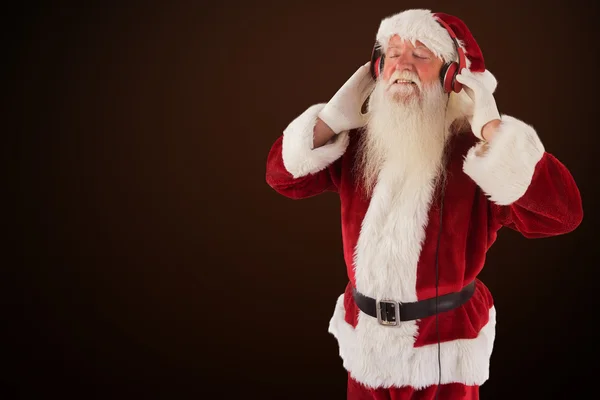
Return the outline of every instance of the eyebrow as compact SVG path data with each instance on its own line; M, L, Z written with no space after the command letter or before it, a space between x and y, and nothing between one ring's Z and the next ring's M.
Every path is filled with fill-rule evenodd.
M413 47L416 50L424 50L428 52L433 54L433 52L425 46L423 45L418 45ZM392 45L388 47L388 51L395 50L399 50L399 47L395 45Z
M414 47L416 48L414 49L421 49L431 53L433 53L432 51L425 46L423 45L419 45Z

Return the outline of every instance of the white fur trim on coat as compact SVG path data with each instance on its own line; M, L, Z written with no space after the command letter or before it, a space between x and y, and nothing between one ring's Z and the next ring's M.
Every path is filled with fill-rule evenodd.
M282 153L283 164L288 171L295 179L309 174L313 174L324 169L344 154L349 143L348 132L342 132L331 139L327 144L315 149L313 148L314 136L314 127L316 123L318 114L325 104L323 103L311 106L299 116L291 122L283 132Z
M423 166L420 170L408 170L389 161L381 170L366 213L362 221L360 234L354 250L355 282L358 291L372 297L383 298L392 298L403 303L417 301L417 268L427 225L431 199L434 189L433 180L436 169L433 162L427 167ZM414 322L403 323L403 329L417 331Z
M343 361L343 366L355 380L371 388L411 386L419 389L438 383L439 376L438 351L437 343L420 347L414 347L414 335L399 335L400 327L388 327L379 325L376 319L359 311L358 325L354 328L345 321L344 294L337 299L335 310L329 326L329 332L337 339L339 346L339 354ZM488 379L490 362L495 337L496 311L493 306L489 312L489 320L475 339L461 339L440 343L441 363L441 384L458 382L467 385L481 385Z
M480 142L468 151L463 166L463 171L472 178L479 187L489 196L490 200L499 205L508 205L516 201L524 195L530 184L537 164L543 156L545 149L533 127L515 118L503 114L496 136L488 143L489 147L481 156L475 155L486 142Z

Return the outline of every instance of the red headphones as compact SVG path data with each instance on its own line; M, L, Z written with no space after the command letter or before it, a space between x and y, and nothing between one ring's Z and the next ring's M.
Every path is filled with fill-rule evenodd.
M459 62L448 62L443 65L440 72L440 80L445 93L449 93L453 91L457 93L462 90L462 84L456 80L456 77L464 67L466 69L466 60L465 55L462 49L459 45L455 34L448 24L439 19L436 19L438 23L447 30L454 43L458 53L459 58ZM370 67L371 75L375 81L382 73L384 65L385 54L381 52L381 49L378 43L376 43L372 52Z

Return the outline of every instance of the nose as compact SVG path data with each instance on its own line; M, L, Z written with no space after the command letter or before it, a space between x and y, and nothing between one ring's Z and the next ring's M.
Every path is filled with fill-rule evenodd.
M405 54L398 58L398 59L394 69L398 71L402 71L406 70L411 72L415 72L415 67L411 57Z
M411 49L405 47L401 49L401 50L394 61L396 61L394 70L401 71L405 70L414 71L415 67Z

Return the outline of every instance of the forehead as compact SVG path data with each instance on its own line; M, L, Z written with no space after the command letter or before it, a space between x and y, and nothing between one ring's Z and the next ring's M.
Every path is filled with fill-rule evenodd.
M406 40L397 35L395 35L390 38L388 45L388 49L408 48L410 49L414 48L418 48L426 50L431 52L431 50L420 41L416 40L414 44L409 40Z

